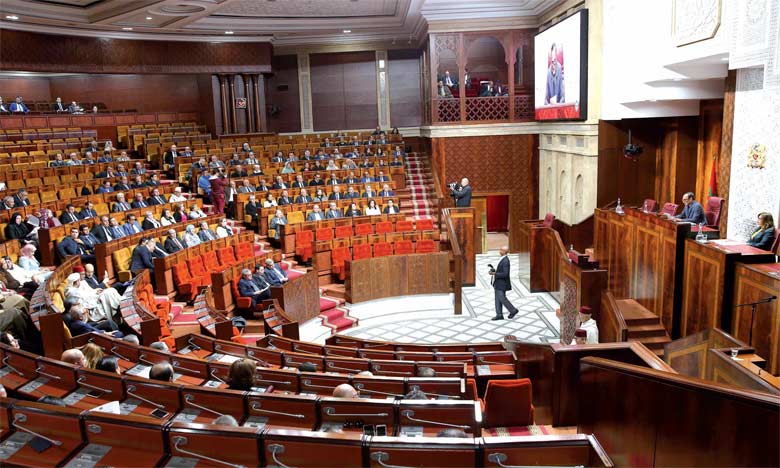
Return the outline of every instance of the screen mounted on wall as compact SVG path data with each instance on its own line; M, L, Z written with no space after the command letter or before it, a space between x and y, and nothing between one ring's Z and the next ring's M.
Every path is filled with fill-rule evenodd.
M587 90L588 10L581 10L536 35L534 43L535 91L534 95L535 107L535 119L540 121L553 120L587 120Z

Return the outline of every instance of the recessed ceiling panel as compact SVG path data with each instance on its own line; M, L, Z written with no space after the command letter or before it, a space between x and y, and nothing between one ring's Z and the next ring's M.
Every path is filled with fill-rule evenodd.
M381 16L394 16L397 12L398 0L258 0L237 0L219 8L214 14L226 16L269 17L280 18L313 17L323 18L336 17L358 17Z

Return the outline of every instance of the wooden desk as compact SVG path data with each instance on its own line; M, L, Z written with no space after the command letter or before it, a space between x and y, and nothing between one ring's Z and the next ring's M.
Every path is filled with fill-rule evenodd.
M756 263L773 262L775 257L772 253L743 244L726 240L718 240L703 244L688 238L685 242L684 275L682 287L681 336L686 336L710 328L720 328L733 334L732 317L735 267L737 262L752 264ZM735 335L739 339L743 338Z
M739 262L735 265L734 284L734 305L754 302L769 296L780 296L780 263L762 264L747 264ZM758 305L754 316L752 343L748 343L755 348L757 354L767 359L766 370L774 375L780 375L780 301L776 300L770 303ZM732 325L733 335L739 339L748 342L750 334L751 312L751 307L733 308Z
M349 260L345 262L347 275L345 283L346 298L349 303L356 303L381 298L407 295L445 293L450 293L449 274L450 264L448 251L439 253L398 255L357 260Z
M689 224L678 224L653 214L630 208L625 208L625 215L618 215L614 210L596 209L594 216L594 256L608 272L608 288L617 299L634 299L659 317L674 339L680 336L680 317L682 305L681 289L683 278L683 269L676 266L683 265L685 237L696 237ZM706 229L708 237L718 237L718 230Z

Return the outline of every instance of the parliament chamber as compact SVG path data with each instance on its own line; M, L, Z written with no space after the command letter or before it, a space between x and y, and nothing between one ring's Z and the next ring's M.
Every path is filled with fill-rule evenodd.
M776 30L780 1L597 0L463 1L425 0L150 0L1 0L0 13L0 467L291 467L780 466L780 131L780 37Z

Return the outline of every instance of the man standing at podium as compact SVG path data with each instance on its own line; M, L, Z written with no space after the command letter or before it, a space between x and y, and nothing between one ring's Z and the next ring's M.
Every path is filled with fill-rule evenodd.
M500 248L500 259L495 269L491 269L489 274L493 277L491 283L495 292L495 296L496 316L490 320L503 320L503 307L510 311L508 318L511 319L518 313L518 309L512 305L510 301L506 298L506 291L511 290L510 263L509 259L507 255L509 250L507 245Z

